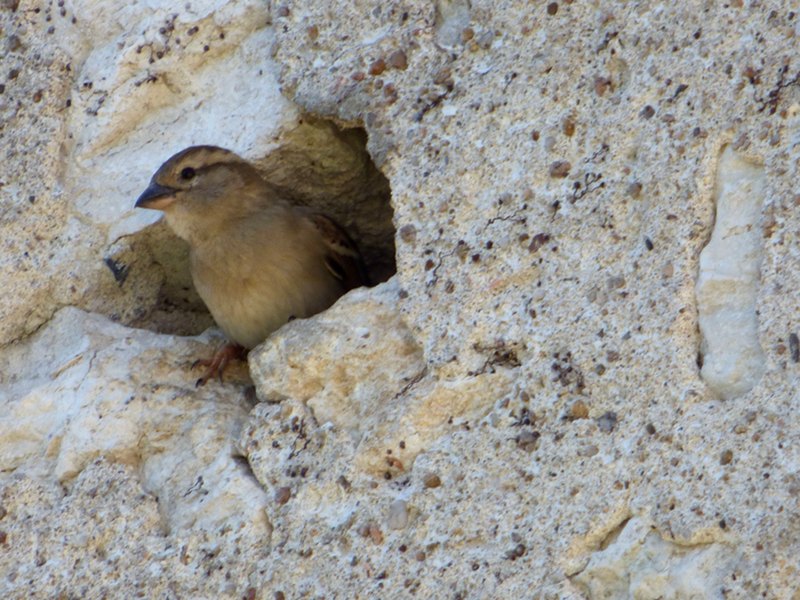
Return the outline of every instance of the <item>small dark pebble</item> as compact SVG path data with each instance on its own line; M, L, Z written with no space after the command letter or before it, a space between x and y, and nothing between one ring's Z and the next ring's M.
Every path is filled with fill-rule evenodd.
M370 64L368 71L370 75L374 76L382 74L386 68L386 62L382 58L378 58Z
M798 335L795 333L791 333L789 336L789 340L790 352L792 361L796 363L800 362L800 339L798 339Z
M275 493L275 502L280 505L286 504L291 497L291 488L287 486L284 486L277 489Z
M571 405L568 418L572 420L586 419L589 415L589 409L585 402L579 399L577 400ZM555 371L558 367L556 363L551 366Z
M408 66L407 57L404 51L398 50L391 54L388 58L387 63L390 67L401 70L405 70Z
M610 411L604 414L597 419L598 428L605 433L609 433L614 430L617 423L618 418L616 412Z
M505 554L505 559L513 561L523 556L526 551L526 547L522 544L518 544L512 549L508 550Z
M676 98L681 94L687 89L688 89L688 85L684 84L679 84L677 87L672 99L674 100Z
M595 93L599 96L603 96L612 86L612 81L606 77L597 76L594 81L594 87Z
M551 177L562 178L566 177L570 173L571 165L568 161L560 160L552 163L549 168L549 174Z
M423 478L423 485L427 488L437 488L441 486L441 479L437 474L433 473L427 473Z
M517 437L516 441L519 448L527 452L531 452L537 449L541 435L538 431L530 430L523 430Z
M568 137L572 137L574 135L576 126L574 119L571 117L566 117L562 123L562 133Z
M529 252L534 253L540 249L543 245L550 241L551 237L548 233L537 233L532 239L528 247Z

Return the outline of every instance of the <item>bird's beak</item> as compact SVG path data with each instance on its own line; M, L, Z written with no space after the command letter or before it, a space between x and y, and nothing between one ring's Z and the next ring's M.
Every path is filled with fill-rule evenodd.
M179 190L161 185L155 182L151 182L147 189L140 195L136 202L135 207L140 208L145 208L159 210L163 210L173 203L176 199L175 193Z

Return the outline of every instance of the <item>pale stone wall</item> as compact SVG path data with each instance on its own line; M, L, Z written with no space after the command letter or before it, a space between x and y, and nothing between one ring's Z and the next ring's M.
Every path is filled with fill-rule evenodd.
M800 17L784 2L445 1L417 2L194 0L190 3L6 0L0 6L0 283L0 597L317 598L800 598L800 345L798 341L800 73ZM155 168L174 151L194 143L212 143L236 150L295 198L333 212L358 238L380 285L351 292L321 316L288 324L251 353L249 364L198 390L190 364L213 349L220 337L191 287L184 248L152 212L131 209Z

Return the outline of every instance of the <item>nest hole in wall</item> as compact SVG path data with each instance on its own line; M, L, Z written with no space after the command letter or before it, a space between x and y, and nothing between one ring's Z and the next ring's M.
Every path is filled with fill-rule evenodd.
M251 160L265 179L274 185L293 202L312 207L332 217L347 230L362 252L372 284L378 284L390 278L396 272L393 215L389 181L376 167L366 149L367 135L363 128L342 128L331 121L305 115L298 119L295 127L284 132L276 141L278 147L263 158ZM193 287L188 265L188 249L185 243L174 235L162 220L141 233L139 242L147 247L152 258L153 268L162 270L161 286L155 304L129 323L133 326L170 334L193 335L201 333L214 322Z

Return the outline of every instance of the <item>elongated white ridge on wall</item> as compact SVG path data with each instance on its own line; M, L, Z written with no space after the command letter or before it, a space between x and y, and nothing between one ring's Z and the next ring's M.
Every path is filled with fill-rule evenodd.
M763 167L743 160L730 147L726 147L720 156L715 189L716 217L711 239L700 255L699 275L696 286L703 363L701 375L710 388L726 399L738 397L752 389L762 376L764 369L764 355L759 342L756 302L760 277L760 267L762 248L759 218L765 199L765 175Z

